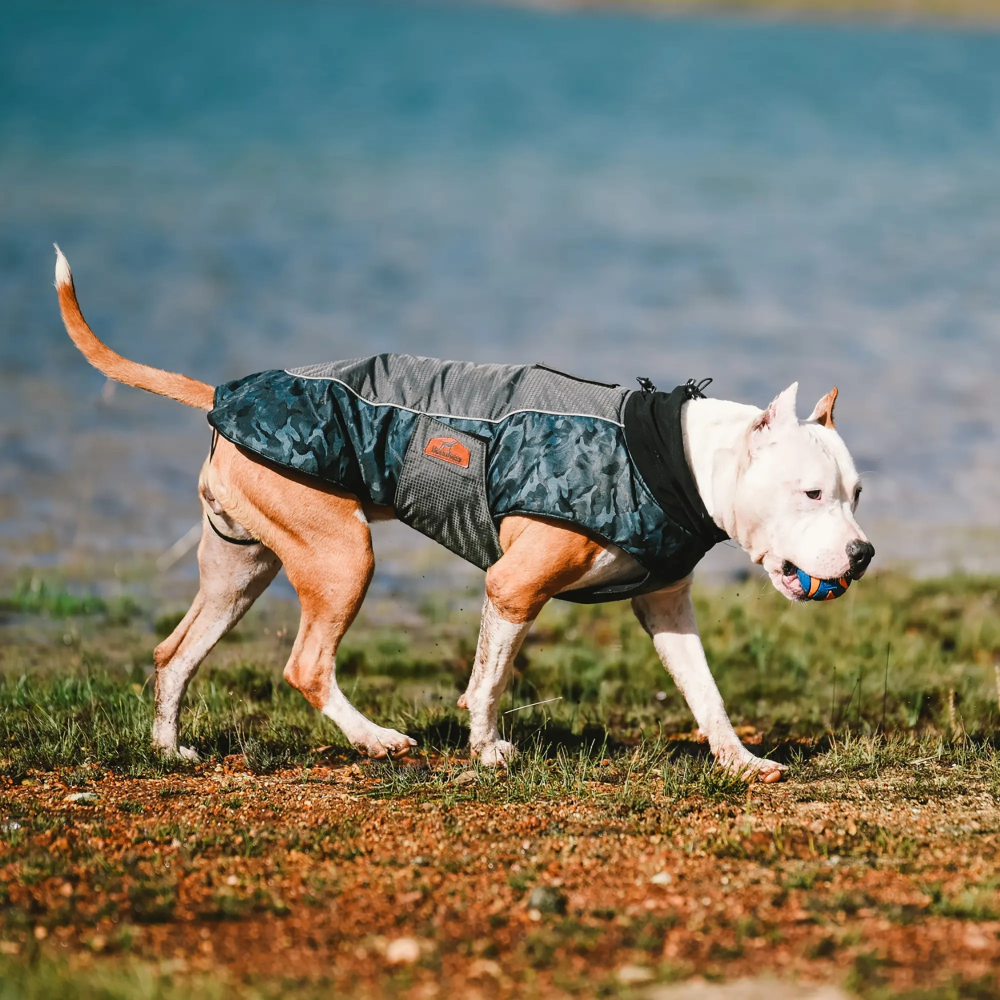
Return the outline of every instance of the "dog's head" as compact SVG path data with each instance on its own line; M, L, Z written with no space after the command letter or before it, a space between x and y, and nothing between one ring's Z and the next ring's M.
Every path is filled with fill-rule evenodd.
M797 576L797 568L818 579L860 578L867 569L875 551L855 517L861 494L859 476L846 446L834 427L833 416L836 388L822 398L805 422L796 417L797 382L780 394L750 427L743 467L737 479L735 511L740 543L768 573L775 588L791 600L807 599Z

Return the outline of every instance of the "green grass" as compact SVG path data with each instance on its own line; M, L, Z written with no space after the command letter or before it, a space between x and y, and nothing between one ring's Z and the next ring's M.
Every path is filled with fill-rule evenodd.
M917 798L943 794L921 768L928 763L970 763L1000 788L994 741L1000 722L995 662L1000 656L1000 580L962 577L919 582L884 574L864 581L836 603L793 607L757 584L698 593L696 602L706 651L734 724L756 727L765 737L756 750L824 777L873 776L901 763L914 764L911 795ZM502 704L504 731L526 752L517 770L519 795L560 794L570 785L587 782L600 759L627 757L638 774L659 769L669 790L700 786L706 795L738 794L705 767L705 747L668 737L694 729L690 713L625 604L591 606L554 605L546 609L520 655L511 690ZM146 618L109 621L99 616L79 622L66 635L48 634L19 645L11 635L0 661L0 773L18 781L32 770L97 767L128 775L155 774L180 767L154 758L148 746L153 700L151 653L157 639ZM243 627L244 642L215 651L189 690L182 722L183 740L209 759L242 753L254 772L354 756L338 731L280 678L292 633L278 644L251 623ZM403 632L357 625L341 653L341 686L366 715L417 737L422 748L450 757L464 752L467 716L454 705L469 670L476 620L466 611ZM34 589L37 615L72 606L43 585ZM394 771L384 794L402 794L422 780ZM560 700L522 711L521 706L548 699ZM7 605L23 600L19 589Z
M140 611L138 604L129 597L119 597L109 602L93 594L72 592L63 585L51 582L36 576L21 580L10 594L0 599L0 621L4 614L41 615L56 619L99 615L116 622L126 622Z

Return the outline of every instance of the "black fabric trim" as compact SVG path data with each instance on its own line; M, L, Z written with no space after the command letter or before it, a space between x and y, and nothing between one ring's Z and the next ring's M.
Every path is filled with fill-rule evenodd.
M670 582L662 579L647 571L644 577L629 583L597 585L592 587L566 591L556 595L554 599L581 604L593 604L628 599L661 589Z
M623 418L625 436L631 459L643 480L670 520L688 532L702 544L705 552L729 536L715 524L704 505L685 456L681 423L682 406L691 399L704 398L698 386L690 382L668 393L658 392L632 392L626 401Z

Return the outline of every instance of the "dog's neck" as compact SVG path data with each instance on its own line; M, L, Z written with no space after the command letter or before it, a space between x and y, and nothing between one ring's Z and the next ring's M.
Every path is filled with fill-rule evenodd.
M681 420L686 459L694 477L701 498L714 522L732 538L742 544L740 526L735 506L736 487L739 475L747 460L751 425L760 417L762 411L752 406L723 400L706 398L691 400L681 410Z

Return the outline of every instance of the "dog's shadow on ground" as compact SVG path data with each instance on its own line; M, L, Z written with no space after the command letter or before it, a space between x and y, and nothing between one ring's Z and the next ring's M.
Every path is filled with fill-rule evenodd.
M566 725L550 721L540 726L516 726L501 735L511 739L520 752L547 759L564 758L596 759L619 757L651 741L648 735L643 740L623 738L602 725L590 724L577 731ZM443 719L425 727L410 730L421 752L463 756L469 752L469 728L454 719ZM756 755L785 764L805 761L829 751L833 744L829 736L806 742L774 734L758 743L747 747ZM668 738L659 743L656 759L699 762L710 760L712 756L707 741L681 738ZM658 741L657 737L652 737L654 747Z
M502 729L501 737L512 740L521 752L530 752L547 758L563 755L592 757L603 753L614 754L626 749L631 744L616 737L603 726L587 725L578 733L566 725L550 722L540 727L521 726ZM469 752L469 727L453 719L444 719L420 729L411 730L411 734L418 742L418 748L432 753L436 751L459 755Z

